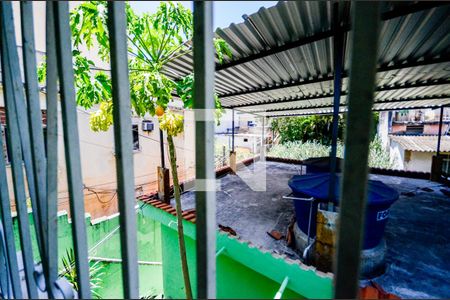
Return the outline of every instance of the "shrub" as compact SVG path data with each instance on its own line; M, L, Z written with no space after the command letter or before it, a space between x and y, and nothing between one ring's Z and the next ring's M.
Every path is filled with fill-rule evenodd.
M282 144L274 145L273 146L268 153L268 156L293 159L304 160L309 158L318 157L329 156L332 147L325 145L317 141L309 141L305 142L297 141L292 142L287 142ZM394 162L390 160L389 153L383 149L380 138L376 136L369 146L369 166L379 168L393 168ZM343 158L344 149L343 145L340 141L337 146L337 157Z

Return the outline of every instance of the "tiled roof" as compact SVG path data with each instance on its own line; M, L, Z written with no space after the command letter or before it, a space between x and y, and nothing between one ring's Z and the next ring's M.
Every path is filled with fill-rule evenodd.
M147 195L142 195L136 198L139 200L147 204L151 205L155 207L163 210L175 216L176 216L176 208L155 198L156 194L151 194ZM195 223L196 219L195 209L190 209L182 212L182 217L187 221L191 221L189 222Z
M396 135L390 135L391 140L397 143L405 150L415 151L420 152L436 152L437 148L438 136L436 135L407 135L409 136L403 135L398 136ZM440 151L445 152L450 152L450 136L441 136L441 144Z

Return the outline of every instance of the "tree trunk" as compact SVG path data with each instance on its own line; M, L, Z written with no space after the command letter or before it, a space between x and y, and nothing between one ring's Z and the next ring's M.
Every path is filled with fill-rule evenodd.
M176 162L176 154L172 135L167 134L167 138L169 149L169 155L172 173L174 190L174 196L176 204L178 234L178 236L180 255L184 282L186 294L186 299L192 299L192 293L189 274L186 253L186 249L184 235L183 222L181 205L180 192Z

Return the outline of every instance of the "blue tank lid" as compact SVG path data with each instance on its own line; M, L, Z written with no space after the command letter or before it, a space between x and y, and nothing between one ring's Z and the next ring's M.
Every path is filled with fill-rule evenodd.
M320 201L327 201L331 175L328 173L296 175L290 179L288 184L294 193L312 197ZM382 182L377 180L368 180L368 205L389 205L396 201L399 197L398 191L388 186ZM339 204L340 179L341 175L335 175L336 181L334 196L335 202Z

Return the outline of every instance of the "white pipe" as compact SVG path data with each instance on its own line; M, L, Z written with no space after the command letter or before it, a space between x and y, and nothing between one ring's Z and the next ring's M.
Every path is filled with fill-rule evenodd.
M89 257L89 260L96 261L106 262L115 263L121 263L122 261L122 259L117 258L113 258L95 257ZM138 264L143 265L162 265L162 262L143 261L138 261Z
M225 250L225 247L223 247L216 252L216 257L217 257L222 254Z
M274 299L281 299L282 296L287 285L289 280L288 276L286 276L283 281L279 289L276 294L275 293Z

